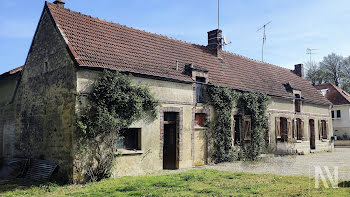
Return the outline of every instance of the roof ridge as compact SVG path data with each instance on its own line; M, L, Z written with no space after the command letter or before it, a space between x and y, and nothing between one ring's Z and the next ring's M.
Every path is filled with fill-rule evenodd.
M168 36L157 33L151 32L145 30L139 29L133 27L127 26L116 22L105 20L107 19L100 19L100 18L85 14L81 13L82 12L72 10L68 8L61 8L57 7L57 9L64 9L69 11L72 12L88 17L96 19L102 22L104 22L108 23L112 25L117 25L122 26L126 28L132 29L138 31L150 34L160 36L164 38L188 44L201 47L207 47L204 45L198 44L182 40L181 40ZM46 3L52 6L54 6L54 4L49 2ZM49 8L51 9L50 6Z
M267 65L276 67L287 70L287 71L291 71L290 69L282 67L283 66L280 66L266 62L265 62L258 60L242 55L232 52L223 50L223 52L233 55L246 59L250 61L253 61L257 63L265 64Z

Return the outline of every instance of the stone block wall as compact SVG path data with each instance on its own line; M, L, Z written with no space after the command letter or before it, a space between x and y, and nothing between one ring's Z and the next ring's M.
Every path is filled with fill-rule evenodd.
M71 181L73 172L72 155L72 149L74 142L75 125L76 75L76 70L75 65L67 49L65 42L58 32L48 12L44 10L24 67L21 80L16 94L14 102L16 106L16 132L13 134L16 136L15 145L14 156L22 156L30 158L38 158L56 162L59 166L59 171L55 178L64 181Z

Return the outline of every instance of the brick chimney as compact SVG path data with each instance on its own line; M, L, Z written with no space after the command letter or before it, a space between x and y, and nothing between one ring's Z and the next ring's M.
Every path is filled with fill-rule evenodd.
M302 64L296 64L294 67L294 73L300 77L304 78L304 65Z
M212 52L212 53L218 57L220 56L220 53L222 49L222 30L218 29L214 29L216 30L209 31L208 34L208 46L207 46Z
M53 3L57 5L57 7L62 8L64 8L64 4L66 3L61 0L55 0Z

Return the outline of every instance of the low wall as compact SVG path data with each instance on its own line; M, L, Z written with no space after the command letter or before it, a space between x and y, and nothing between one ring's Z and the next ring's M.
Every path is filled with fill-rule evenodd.
M339 146L337 147L342 146L350 146L350 140L336 140L335 142L335 146Z

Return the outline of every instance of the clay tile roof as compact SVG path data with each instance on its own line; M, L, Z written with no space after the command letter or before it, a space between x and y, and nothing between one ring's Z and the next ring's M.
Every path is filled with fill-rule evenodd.
M209 78L209 82L215 85L231 87L235 89L246 91L261 92L272 96L287 97L293 97L292 93L288 92L284 89L282 84L290 83L295 88L302 90L302 97L307 101L315 103L329 105L330 103L306 80L299 77L287 69L253 60L239 55L226 52L222 52L222 60L212 54L207 47L186 42L160 35L135 29L96 18L66 9L60 8L53 4L47 3L47 7L60 31L80 66L99 67L149 75L190 82L193 80L190 77L182 73L183 64L192 64L208 70ZM179 61L180 69L176 70L176 61Z
M325 96L333 105L339 105L350 104L350 96L344 91L340 88L333 84L329 83L325 84L317 85L315 85L315 87L317 90L321 90L328 89L328 90Z
M24 66L20 66L20 67L15 68L11 70L0 75L0 77L3 77L15 74L21 71L22 71L23 67Z

